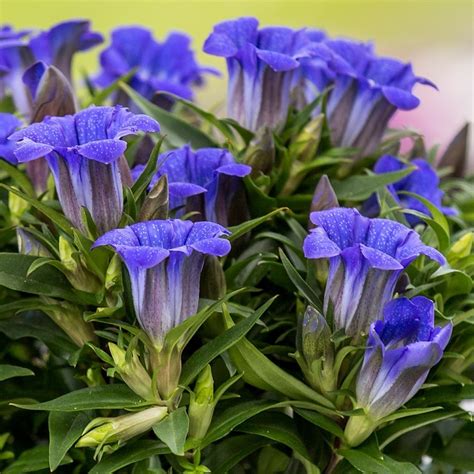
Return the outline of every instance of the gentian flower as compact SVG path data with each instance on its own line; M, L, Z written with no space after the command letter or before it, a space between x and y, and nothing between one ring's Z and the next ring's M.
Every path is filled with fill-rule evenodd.
M100 58L102 70L94 82L100 87L104 87L136 68L135 72L129 81L131 87L151 101L157 91L169 92L185 99L192 100L193 96L192 86L202 84L202 74L206 72L214 72L214 70L199 66L195 59L193 51L190 47L190 36L176 32L170 34L163 43L158 43L153 37L150 31L142 27L135 27L131 26L116 28L112 33L111 45L102 52ZM132 106L129 99L120 95L115 95L115 101L127 105ZM167 106L172 105L169 98L162 101L168 100Z
M16 164L17 160L14 153L15 144L8 140L8 137L21 125L21 121L15 116L11 114L7 113L0 113L0 157L12 164Z
M362 367L358 376L356 387L357 407L364 410L366 416L352 416L346 428L347 441L352 445L358 444L367 438L380 420L397 410L415 395L427 378L430 369L440 361L451 336L452 324L448 324L443 327L434 327L434 303L421 295L412 299L400 298L391 301L384 307L384 320L377 321L371 325Z
M359 156L367 155L375 151L381 140L390 119L397 110L410 110L416 108L421 101L411 93L414 85L419 83L436 87L429 80L414 75L412 66L391 58L377 57L373 52L371 45L347 40L327 40L321 42L331 50L332 55L329 60L315 63L306 67L307 76L319 92L330 84L335 86L329 94L326 113L331 133L331 139L334 146L359 148Z
M228 225L229 212L235 203L233 200L241 185L240 178L247 175L251 172L250 166L236 163L234 158L230 152L224 149L212 148L205 148L194 151L188 146L183 146L182 148L164 153L159 158L159 167L157 173L152 180L151 187L155 184L161 176L167 175L171 210L185 207L180 213L196 211L200 213L200 219L219 223L224 226ZM144 165L137 165L131 173L136 176L143 171Z
M17 110L23 115L29 117L31 106L31 98L22 80L24 71L31 66L35 61L31 48L20 39L12 39L0 40L0 99L4 97L7 93L11 94Z
M42 61L49 65L57 66L70 82L71 76L71 64L73 56L76 52L87 50L103 41L101 34L90 31L90 22L83 20L74 20L60 23L48 30L32 37L28 42L24 37L28 32L19 32L15 33L8 29L0 30L0 99L8 90L13 97L17 109L24 115L28 117L31 113L31 98L22 80L24 72L37 61Z
M221 237L230 233L218 224L207 222L196 222L177 220L157 220L139 223L120 229L112 230L101 237L95 242L94 247L110 245L120 255L126 266L130 276L135 312L140 325L156 345L161 346L168 331L196 313L198 307L200 275L203 267L205 255L224 256L230 251L230 242Z
M86 20L69 20L58 24L32 38L29 44L37 61L42 61L49 65L55 65L65 76L69 81L71 78L71 66L73 55L79 51L86 51L103 42L103 38L101 34L90 30L90 22Z
M16 40L21 38L29 34L31 30L14 30L14 28L10 25L4 24L0 26L0 42L8 40Z
M246 17L222 22L216 25L204 45L204 52L226 58L229 77L227 109L228 115L250 130L256 131L263 126L272 128L285 120L301 62L307 58L325 56L327 48L322 48L320 44L311 40L305 30L294 30L283 27L270 27L259 29L257 18Z
M422 243L418 234L400 223L384 219L371 219L361 216L357 209L338 208L329 210L310 213L310 219L317 227L311 230L304 242L304 253L306 257L312 259L329 258L329 273L324 296L324 311L326 315L332 310L336 329L344 328L347 335L357 337L363 332L367 332L371 322L381 318L384 305L392 298L397 281L406 267L421 254L425 255L441 264L445 262L444 258L437 250Z
M159 124L148 116L131 114L127 109L119 106L113 107L96 107L92 106L75 114L62 117L47 117L40 123L33 124L11 135L10 139L18 143L14 153L19 162L28 162L45 157L55 180L58 196L64 212L74 225L84 230L81 215L81 206L88 209L100 234L117 226L121 218L123 206L122 187L122 177L119 163L128 145L121 138L140 131L149 132L159 132Z
M428 208L419 200L411 196L401 193L405 191L417 194L433 203L440 210L447 215L452 215L456 213L454 209L442 206L442 200L444 193L439 187L439 178L436 172L427 161L421 158L414 159L408 164L396 157L391 155L383 155L376 163L374 167L374 173L379 174L398 171L406 168L411 165L417 167L414 171L400 180L387 186L387 189L397 203L403 208L417 211L430 216L431 214ZM381 211L375 193L367 201L364 205L364 214L371 216L375 216ZM423 221L415 215L406 214L405 217L410 225L413 226Z

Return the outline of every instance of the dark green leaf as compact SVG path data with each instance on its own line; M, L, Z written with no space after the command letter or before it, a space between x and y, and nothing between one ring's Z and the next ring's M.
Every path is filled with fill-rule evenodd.
M219 444L211 451L209 456L205 460L205 464L213 473L226 473L241 461L260 448L271 443L268 439L263 438L259 436L249 435L240 435L225 440Z
M184 454L184 446L188 432L189 426L189 419L185 407L181 407L171 413L159 423L153 426L153 430L157 437L170 448L171 452L182 457Z
M249 434L253 434L268 438L287 446L309 460L308 451L297 430L293 420L288 416L282 413L263 413L242 424L238 427L238 431Z
M29 410L52 411L63 412L75 412L83 410L102 409L126 409L137 408L148 404L124 384L110 384L85 388L68 393L50 401L26 405L14 404L12 405Z
M180 383L184 386L189 385L205 366L215 358L221 354L238 341L248 332L265 312L277 296L268 301L251 315L215 338L200 348L188 359L183 368Z
M161 127L161 132L167 136L173 144L178 147L183 145L190 144L193 148L216 147L217 145L213 140L200 130L180 118L176 115L161 108L155 105L143 97L126 84L122 83L119 85L142 111L157 120Z
M97 474L112 473L127 466L131 465L155 455L165 454L170 452L169 448L156 441L148 440L139 440L133 443L127 445L118 451L106 456L94 467L89 472L89 474Z
M308 410L301 409L297 409L294 411L311 423L333 434L340 439L344 439L344 433L342 429L335 421L316 412Z
M50 470L53 471L58 467L66 455L68 451L79 438L90 419L85 413L63 412L51 412L48 419L49 431L49 462Z
M336 193L338 200L361 201L365 200L373 193L385 186L398 181L412 172L416 168L412 167L408 167L399 171L374 175L374 174L363 176L352 176L342 181L332 180L331 182Z
M391 474L418 474L421 472L417 467L410 463L402 462L398 462L385 455L380 455L380 457L374 457L361 450L351 449L342 449L337 452L350 462L355 467L360 471L364 473Z
M29 472L36 472L49 468L48 453L48 446L42 445L31 449L24 451L16 461L3 470L3 474L23 474ZM65 456L62 461L61 465L73 463L72 457Z
M29 369L21 367L10 365L0 365L0 382L11 378L18 377L29 376L34 375L34 372Z

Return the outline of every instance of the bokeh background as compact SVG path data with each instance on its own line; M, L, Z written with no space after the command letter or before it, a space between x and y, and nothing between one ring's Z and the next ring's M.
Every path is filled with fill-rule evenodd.
M294 27L306 26L325 29L331 36L347 36L375 42L379 54L390 55L412 62L416 73L429 78L438 85L439 91L420 86L415 92L422 100L422 105L414 111L398 114L395 118L396 125L414 128L424 134L429 145L440 144L440 152L466 121L473 122L474 112L473 98L474 80L474 21L472 0L309 0L303 1L291 0L279 1L259 0L219 1L187 0L0 0L0 23L9 23L17 27L32 27L45 28L64 19L75 18L90 18L94 28L106 35L116 25L142 24L153 30L158 38L164 38L171 29L188 32L192 37L200 62L224 70L224 61L201 52L202 44L215 23L224 19L247 15L257 16L263 25L288 25ZM225 95L225 75L221 78L210 78L206 87L197 94L198 103L207 107L218 108L223 104ZM77 77L83 69L93 74L97 69L99 48L78 56L75 65ZM473 137L471 129L470 170L474 169Z

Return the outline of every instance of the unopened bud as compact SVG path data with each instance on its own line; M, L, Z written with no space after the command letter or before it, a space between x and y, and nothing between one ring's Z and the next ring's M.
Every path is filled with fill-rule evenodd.
M108 345L109 347L110 353L114 361L116 370L120 375L125 383L136 393L146 400L153 400L152 385L152 379L140 361L137 353L133 351L128 358L126 351L110 341Z
M333 188L327 175L323 175L320 179L314 191L310 209L310 212L320 211L327 210L340 206L335 192ZM310 221L310 228L315 226Z
M143 221L157 219L165 219L168 217L169 203L169 196L167 175L162 175L158 180L144 200L143 205L140 211L138 220Z
M81 291L92 293L98 293L101 289L101 284L98 278L88 270L80 259L80 255L68 240L61 235L59 238L59 257L64 269L64 273L73 287Z
M24 213L29 210L30 206L28 202L23 199L16 194L9 192L8 203L10 214L10 218L11 222L15 225L19 224Z
M43 310L74 342L78 347L82 347L88 342L96 342L97 340L92 324L84 321L82 313L78 307L64 301L57 301L53 299L45 297L41 298L46 304Z
M105 444L125 441L148 431L157 423L161 421L167 414L167 408L155 406L136 413L128 414L113 418L98 418L92 421L85 429L82 436L77 443L75 447L96 447Z
M324 317L312 306L308 306L298 328L297 341L298 356L297 359L307 379L313 387L324 393L335 390L336 382L333 372L334 358L334 346L331 340L331 331Z
M472 250L474 239L474 232L469 232L465 234L453 244L447 255L448 262L452 265L454 265L460 260L470 255Z
M258 177L261 173L268 174L273 167L275 160L275 147L272 133L269 128L262 128L251 142L244 158L244 162L252 167L252 177Z
M31 233L25 229L18 227L16 230L18 245L18 250L20 254L42 257L51 257L52 255L48 248L44 245Z
M215 406L214 399L214 384L211 367L207 365L200 374L196 382L195 388L193 394L191 392L189 408L189 421L190 419L189 431L190 437L197 439L202 439L206 434L211 422Z

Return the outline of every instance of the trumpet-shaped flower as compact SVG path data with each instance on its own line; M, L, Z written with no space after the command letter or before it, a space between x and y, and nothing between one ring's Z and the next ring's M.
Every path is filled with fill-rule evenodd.
M214 72L214 70L202 67L196 62L193 51L190 47L190 36L176 32L170 34L163 43L158 43L153 37L150 31L141 27L129 26L117 28L113 31L111 45L102 52L100 58L102 69L95 81L98 86L105 87L119 78L136 69L129 81L131 87L148 99L151 100L157 91L169 92L185 99L191 100L193 96L192 86L201 84L203 80L203 73ZM132 106L129 99L118 93L114 100L123 104Z
M329 273L324 296L324 311L327 316L332 310L336 329L344 329L347 335L357 337L362 332L366 332L373 321L381 318L384 305L392 298L398 278L407 266L421 254L425 255L441 264L445 262L444 258L437 250L422 243L418 234L400 223L384 219L371 219L361 216L357 209L338 208L329 210L311 213L310 219L317 227L311 230L304 243L304 253L307 258L314 259L329 258Z
M417 194L425 198L435 205L440 210L447 215L452 215L457 212L452 208L442 206L442 200L444 193L439 187L439 178L436 172L427 161L421 158L417 158L413 160L408 164L394 156L390 155L383 155L376 163L374 167L374 172L379 174L398 171L406 168L411 165L417 168L407 176L398 181L387 186L387 189L395 200L403 208L417 211L430 216L431 214L429 210L421 201L410 195L403 194L404 191ZM380 210L376 195L372 195L364 205L364 210L366 215L373 216L377 215ZM407 214L406 218L410 225L415 225L422 222L420 218L414 215Z
M131 114L127 109L119 106L113 107L96 107L92 106L75 114L62 117L47 117L42 122L33 124L11 135L10 140L17 142L15 155L19 162L28 162L45 157L55 180L58 196L64 212L74 225L82 229L81 208L85 207L90 213L100 233L116 227L121 217L123 207L122 180L119 162L127 146L122 137L140 132L159 132L159 124L148 116Z
M217 224L209 222L196 222L177 220L158 220L139 223L120 229L112 230L101 237L95 242L94 247L110 245L120 255L128 270L130 277L135 312L140 325L155 344L161 345L168 331L196 313L199 299L200 277L206 255L225 256L230 250L230 241L221 237L230 234L225 228Z
M17 163L16 157L14 155L14 143L8 140L8 137L21 125L21 121L15 116L11 114L7 113L0 113L0 157L13 164Z
M247 175L251 172L250 166L236 163L234 158L230 152L224 149L212 148L205 148L194 151L188 146L162 154L159 158L159 168L150 185L154 185L161 176L166 175L168 180L170 203L170 210L184 207L183 212L198 211L201 219L218 223L224 226L228 225L229 210L235 205L234 198L241 185L240 178ZM144 170L144 165L139 165L132 170L135 177Z
M49 65L55 65L70 81L71 75L71 63L74 54L79 51L86 51L103 42L103 38L101 34L90 30L90 22L86 20L70 20L58 24L32 38L29 43L36 59L44 62Z
M7 28L0 29L0 90L8 91L13 96L17 109L26 116L30 116L31 100L28 91L22 82L23 73L37 61L42 61L48 65L55 65L70 81L71 77L71 64L75 52L88 50L103 41L103 37L98 33L90 31L90 22L85 20L73 20L60 23L43 32L34 35L28 40L24 37L30 32L24 31L15 32Z
M234 20L225 21L216 25L204 45L204 51L210 54L226 58L228 73L228 99L227 106L229 116L253 132L263 126L274 127L285 120L290 103L292 90L296 83L301 62L307 58L327 55L326 48L322 48L320 44L311 40L305 30L294 30L283 27L269 27L258 30L258 22L255 18L245 17Z
M411 91L417 82L435 87L433 83L424 78L415 76L411 65L401 62L396 59L376 56L370 44L338 39L328 39L321 42L331 51L331 58L326 61L319 61L305 68L309 81L313 83L317 94L328 85L334 85L333 89L329 94L326 111L333 145L343 147L354 147L359 149L359 155L363 156L374 152L381 140L390 119L397 110L410 110L416 108L420 101Z
M420 296L412 299L401 298L390 301L384 308L384 320L377 321L371 325L362 367L358 376L356 387L357 406L364 409L365 417L353 416L346 427L346 438L351 445L357 445L369 436L380 420L394 412L414 396L427 378L430 369L439 362L448 343L452 332L452 323L448 324L443 327L434 327L434 303L425 297Z

